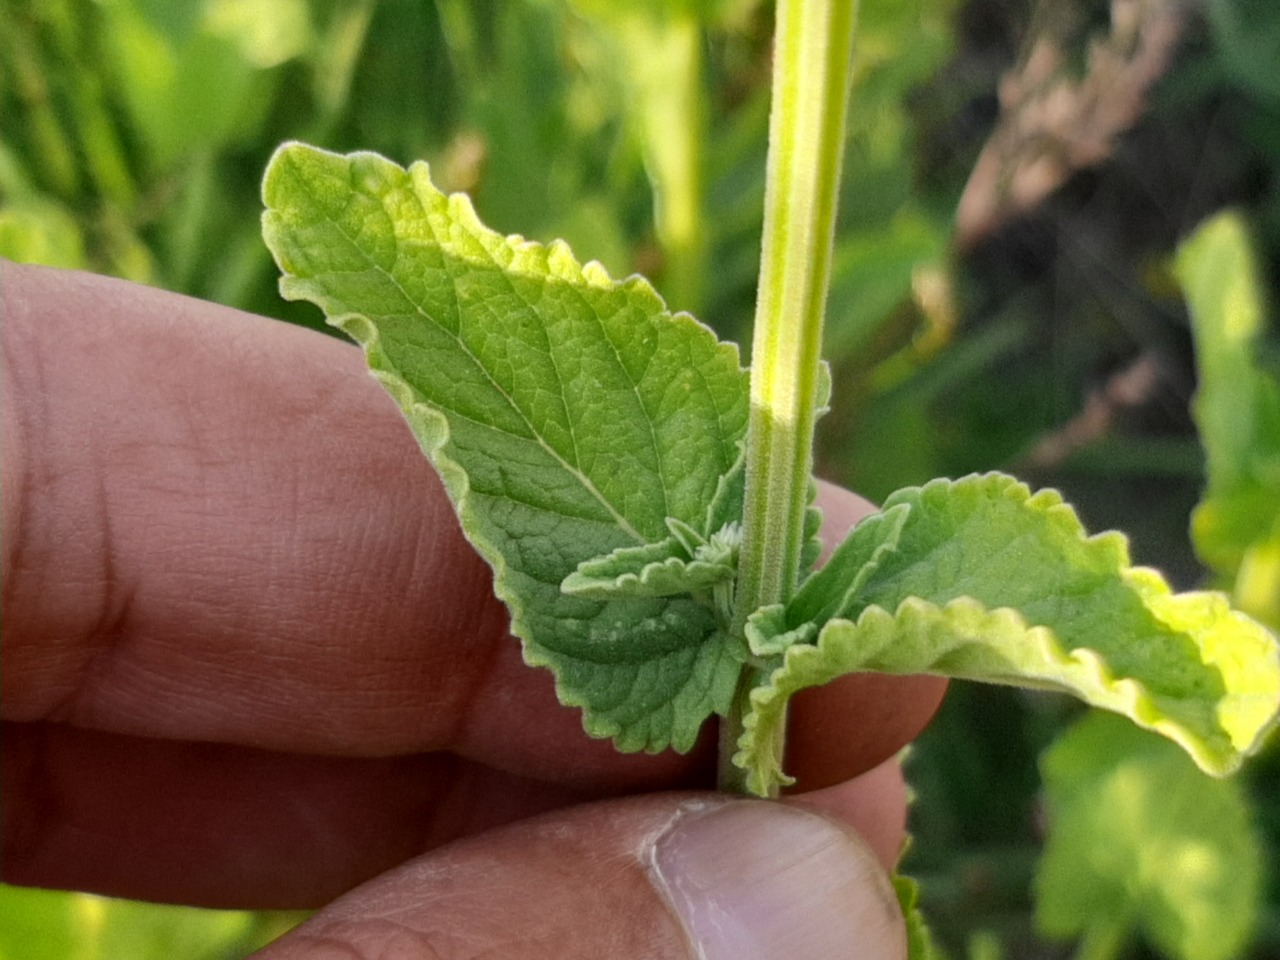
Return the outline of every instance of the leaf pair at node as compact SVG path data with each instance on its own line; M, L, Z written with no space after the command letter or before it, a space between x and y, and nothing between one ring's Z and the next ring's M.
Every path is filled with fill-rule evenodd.
M664 519L670 535L657 542L617 548L609 554L584 560L560 585L565 594L606 600L617 597L655 598L689 595L711 606L722 628L728 630L732 617L732 593L736 581L738 552L740 547L744 460L741 454L727 473L721 477L700 530L674 516Z
M598 264L580 265L562 242L545 246L485 229L464 196L446 197L431 184L425 163L405 170L371 153L342 156L291 143L278 150L266 175L264 233L282 271L285 297L311 300L364 347L372 371L394 396L453 500L465 534L490 565L528 662L552 669L561 701L582 708L585 728L627 750L690 749L708 716L727 713L743 676L755 678L736 761L762 795L784 779L774 746L790 695L852 671L919 672L1066 691L1176 740L1208 772L1226 773L1258 746L1280 706L1280 668L1274 636L1209 592L1175 595L1155 572L1131 567L1122 535L1087 537L1073 511L1052 491L1036 493L997 473L901 490L850 534L823 568L803 578L816 552L817 512L810 508L799 588L789 602L754 611L736 635L737 533L743 510L742 451L748 412L748 382L736 351L687 314L671 314L645 280L613 281Z

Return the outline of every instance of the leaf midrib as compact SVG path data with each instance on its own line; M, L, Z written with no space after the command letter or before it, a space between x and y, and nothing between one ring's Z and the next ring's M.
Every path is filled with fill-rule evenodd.
M372 268L385 276L395 287L408 303L412 304L417 314L453 339L468 358L474 362L486 380L525 424L529 429L531 435L541 448L545 451L571 475L579 481L587 492L597 500L613 518L621 530L641 545L648 541L595 485L590 478L576 466L565 459L555 448L548 444L525 412L515 401L508 391L495 381L487 367L475 354L460 336L445 329L427 313L423 309L416 299L411 296L393 273L381 267L344 227L341 223L326 214L325 217L361 255ZM445 271L456 290L455 276L446 267ZM458 411L434 403L451 414L462 416ZM531 309L535 309L513 288L512 293L523 301ZM662 480L663 485L664 505L666 496L666 485L659 466L659 476ZM563 398L563 383L557 371L557 382ZM651 420L646 409L646 420L652 434ZM498 272L505 280L506 275L495 261L491 261L499 267ZM500 427L491 424L490 429L503 433ZM400 254L400 244L396 243L396 255L398 260ZM413 193L421 206L422 201L414 188ZM573 435L572 418L567 417L570 422L570 435ZM401 379L408 383L410 382L401 375ZM437 239L437 246L444 249ZM641 410L645 408L641 401ZM451 258L445 256L446 262ZM631 389L635 390L634 382ZM379 197L380 207L382 203ZM655 441L655 453L657 449Z

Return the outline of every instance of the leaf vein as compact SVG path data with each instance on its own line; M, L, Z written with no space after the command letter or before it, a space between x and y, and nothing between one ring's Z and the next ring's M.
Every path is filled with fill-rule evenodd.
M404 298L425 321L443 330L476 365L487 381L527 426L537 443L573 476L577 478L584 488L604 506L623 531L640 543L645 543L645 539L619 510L574 463L567 461L542 435L528 415L505 388L495 380L485 363L470 349L461 336L446 329L424 310L391 270L380 265L357 241L357 237L348 232L340 220L326 216L330 223L349 240L372 267L384 275ZM425 221L439 247L443 250L448 249L431 226L425 203L415 187L413 193L423 211ZM451 258L447 255L441 259L445 264L444 271L454 289L457 289L456 275L446 266ZM377 200L387 214L392 215L381 197ZM400 253L400 243L395 245L397 260ZM500 267L489 253L490 261ZM505 278L505 273L499 269L499 273Z

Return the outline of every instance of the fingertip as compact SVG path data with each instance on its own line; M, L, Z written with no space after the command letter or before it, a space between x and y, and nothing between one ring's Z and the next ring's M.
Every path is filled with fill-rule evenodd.
M816 810L852 827L871 849L885 870L893 871L902 853L907 836L908 790L899 759L894 757L858 777L832 786L807 793L787 796L787 802L798 807Z
M891 883L864 839L844 823L802 808L767 802L735 802L692 813L676 821L654 847L655 879L681 918L701 960L769 960L776 957L804 960L859 956L885 960L905 956L905 931Z
M665 794L580 806L463 841L413 861L349 893L259 955L259 960L347 960L395 955L453 960L480 955L538 960L642 956L656 960L746 960L861 957L888 960L905 958L905 929L891 884L875 855L849 827L822 813L778 803L689 794Z
M841 783L877 767L911 741L924 729L936 712L948 687L946 679L927 675L898 676L870 673L845 675L825 685L801 691L790 701L786 762L787 771L796 778L798 792L808 792Z

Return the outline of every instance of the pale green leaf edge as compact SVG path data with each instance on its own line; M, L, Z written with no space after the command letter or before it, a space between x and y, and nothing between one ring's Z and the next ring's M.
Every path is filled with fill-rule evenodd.
M1215 593L1176 594L1151 570L1122 571L1146 597L1151 611L1207 628L1229 622L1234 629L1233 660L1270 665L1270 669L1245 671L1244 678L1257 680L1257 688L1228 691L1219 702L1162 703L1136 679L1116 677L1099 654L1086 648L1065 651L1050 628L1031 625L1013 608L988 609L970 597L960 597L940 606L915 597L902 601L895 614L871 605L855 621L832 619L821 629L816 643L788 646L781 664L751 694L751 705L734 762L747 771L749 788L761 795L788 781L770 748L790 697L799 690L826 683L848 673L928 674L1064 692L1121 715L1180 744L1204 772L1220 777L1231 773L1259 746L1276 721L1278 661L1275 639L1261 625L1230 609L1226 597ZM1207 648L1212 644L1191 626L1188 631Z
M945 960L945 955L935 941L928 926L919 904L919 882L914 878L901 874L894 874L891 878L896 896L903 915L907 941L907 960Z
M327 322L350 336L363 350L370 373L395 400L423 452L438 473L469 541L494 571L494 593L510 611L510 632L522 640L522 657L527 666L548 668L554 677L557 698L564 706L581 709L583 727L591 736L613 739L620 750L658 752L668 747L686 753L692 746L707 714L724 711L724 704L713 704L692 729L673 729L669 738L648 738L637 744L620 723L593 712L587 697L575 693L561 678L554 651L544 650L523 618L524 603L518 592L507 588L507 562L499 547L478 532L484 523L470 505L470 484L465 468L444 451L451 435L446 414L416 400L414 389L399 374L382 349L376 323L360 313L326 316ZM546 277L637 294L665 311L664 301L647 280L638 274L619 281L611 278L600 262L579 263L566 243L557 240L545 245L518 235L503 235L484 225L466 194L447 195L449 218L482 241L504 245L516 255L545 249ZM294 141L281 144L267 165L267 176L283 154L299 150L341 157L349 161L366 156L390 164L378 154L366 151L343 155ZM313 299L308 293L308 282L286 274L280 281L281 296L291 300ZM670 321L714 337L714 331L686 312L667 313ZM717 348L732 353L735 365L742 369L737 345L717 340ZM715 674L730 660L735 677L740 663L722 653ZM406 169L409 173L426 163L418 162ZM714 689L708 688L703 695L714 699ZM672 701L689 691L681 690ZM718 642L711 637L703 645Z

